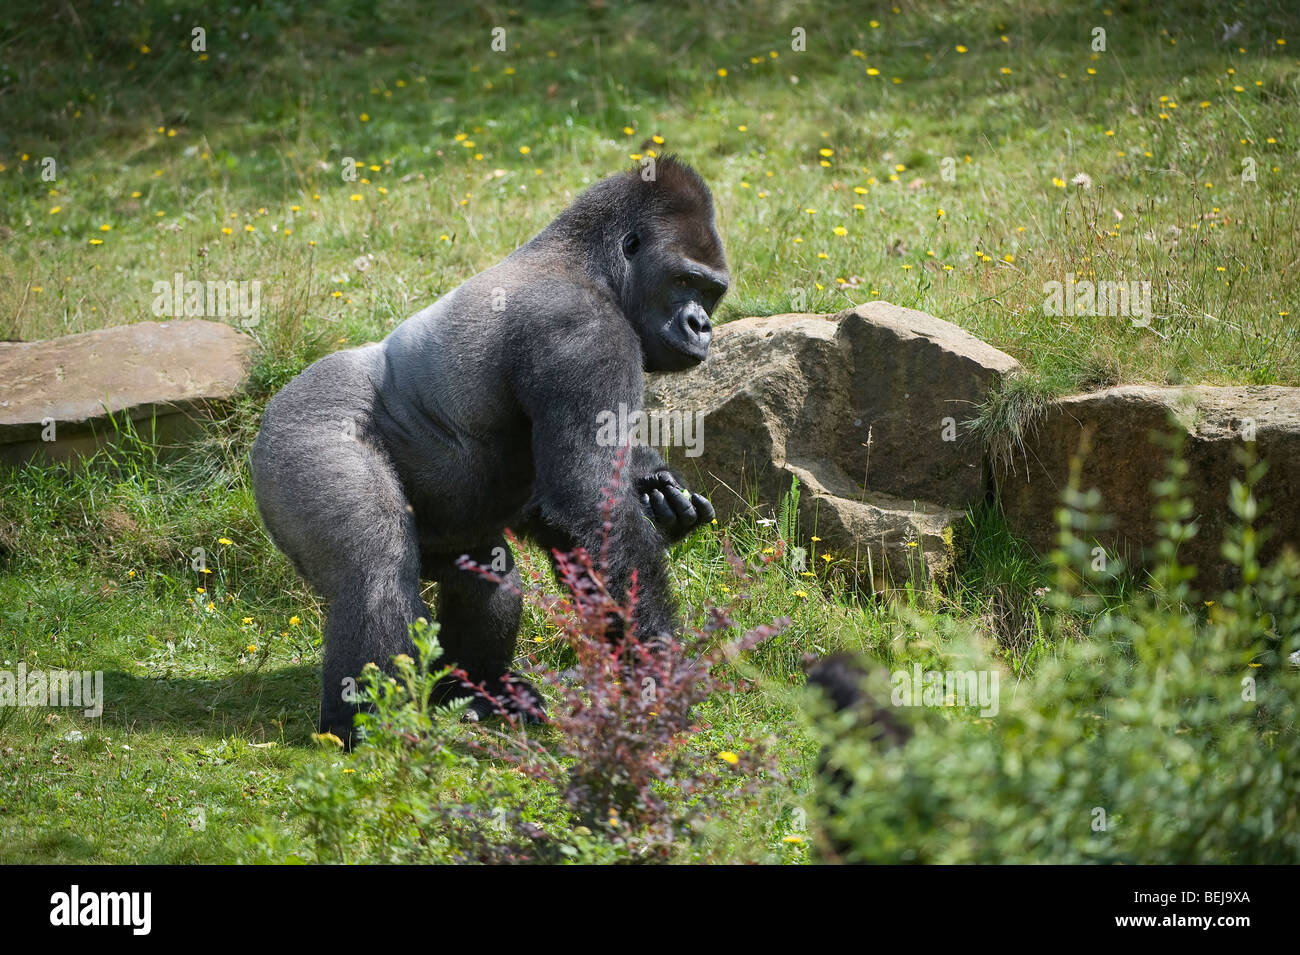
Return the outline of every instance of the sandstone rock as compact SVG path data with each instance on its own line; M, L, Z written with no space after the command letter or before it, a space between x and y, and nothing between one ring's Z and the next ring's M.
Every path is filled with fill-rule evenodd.
M1015 360L952 325L919 312L877 301L834 316L784 315L744 319L720 327L708 362L686 373L648 377L646 411L703 414L702 454L689 457L680 447L664 447L671 463L712 498L723 519L757 506L761 514L773 511L797 475L804 486L799 507L802 533L823 538L822 547L854 558L862 580L879 584L889 576L909 576L922 560L931 574L946 570L952 559L952 530L966 507L987 493L982 450L962 438L962 425L1001 377L1018 367Z
M1101 509L1115 518L1112 527L1096 535L1098 543L1133 567L1148 564L1156 537L1151 484L1165 475L1167 453L1148 438L1153 431L1182 431L1199 533L1180 547L1180 560L1199 567L1198 586L1209 593L1233 584L1231 569L1221 558L1219 548L1232 515L1227 505L1231 478L1243 476L1235 452L1253 432L1258 456L1269 462L1269 470L1257 488L1257 496L1270 503L1259 524L1274 528L1262 552L1266 560L1287 544L1300 548L1300 388L1272 387L1179 387L1123 386L1055 401L1012 470L998 469L999 495L1012 529L1044 553L1054 545L1054 514L1085 430L1091 432L1091 450L1082 464L1081 489L1098 488L1102 497Z
M0 464L17 464L37 456L63 461L91 452L114 435L108 414L133 420L141 434L170 443L192 430L192 422L214 402L232 398L243 384L253 342L234 328L218 322L187 320L161 323L141 322L43 341L0 344Z

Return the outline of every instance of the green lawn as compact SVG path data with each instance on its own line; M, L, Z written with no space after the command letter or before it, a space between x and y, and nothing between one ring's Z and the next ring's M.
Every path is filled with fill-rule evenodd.
M249 395L183 460L161 465L142 447L102 457L76 475L54 468L0 474L0 666L103 670L108 707L100 720L47 709L0 709L0 861L210 861L314 858L294 779L339 769L342 756L313 744L322 607L260 530L243 461L263 404L289 378L321 353L381 338L397 323L532 236L583 186L648 154L679 153L710 182L734 279L721 318L799 310L831 312L878 297L950 320L1018 358L1045 392L1064 392L1120 382L1300 384L1295 272L1300 261L1300 16L1291 3L1067 4L1001 2L795 5L729 2L671 7L620 2L424 5L413 0L281 2L216 11L161 0L0 11L0 338L30 340L153 318L154 283L174 277L262 282L259 350ZM850 646L901 662L928 661L945 651L897 608L922 607L939 635L966 629L990 638L1017 671L1055 652L1042 624L1044 571L984 514L974 514L972 557L955 593L861 602L844 592L837 554L816 560L816 579L769 574L740 614L751 625L790 613L794 626L754 656L754 691L702 706L701 759L748 737L775 737L781 790L738 801L682 859L802 861L807 848L789 836L789 812L805 803L818 747L799 716L800 657ZM1121 316L1052 317L1044 308L1046 282L1150 280L1157 317L1145 328ZM693 620L729 580L717 529L675 550L673 571ZM537 613L520 637L546 664L565 661ZM750 558L776 545L777 529L750 522L732 532ZM205 547L210 575L190 569L192 548ZM449 787L469 786L476 771L458 763ZM206 52L191 49L193 26L205 28ZM505 28L506 51L492 51L493 29Z

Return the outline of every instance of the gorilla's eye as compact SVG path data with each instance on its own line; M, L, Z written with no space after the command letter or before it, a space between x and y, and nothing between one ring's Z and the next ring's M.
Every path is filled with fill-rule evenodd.
M636 233L629 233L624 237L622 246L624 255L629 258L637 252L640 247L640 240Z

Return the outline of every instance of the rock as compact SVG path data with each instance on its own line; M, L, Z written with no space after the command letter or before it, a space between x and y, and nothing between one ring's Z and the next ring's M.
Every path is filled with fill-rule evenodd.
M1010 470L998 469L999 495L1012 530L1044 553L1054 547L1055 513L1083 432L1091 431L1091 450L1082 463L1081 489L1097 488L1102 496L1101 510L1114 518L1111 528L1096 535L1097 542L1131 566L1149 566L1156 537L1152 483L1166 475L1167 452L1148 438L1153 431L1183 432L1198 533L1179 547L1180 561L1198 566L1197 586L1208 595L1234 584L1232 569L1218 551L1233 516L1228 506L1231 479L1244 475L1235 455L1253 432L1258 456L1270 464L1256 491L1270 505L1257 524L1272 527L1272 537L1261 550L1266 562L1285 544L1300 548L1300 388L1265 386L1176 388L1144 386L1124 386L1056 400Z
M0 464L18 464L37 456L52 460L67 460L92 452L115 435L108 414L132 419L141 435L168 443L192 431L195 420L213 404L234 397L244 382L253 340L226 324L199 320L140 322L45 341L0 343Z
M1016 361L945 321L882 302L874 302L832 317L798 314L743 319L719 327L709 360L688 372L647 377L647 412L703 415L700 448L662 447L673 465L711 497L723 520L757 505L761 514L773 512L797 475L803 486L799 514L803 537L822 537L821 547L852 558L862 581L877 586L890 577L909 577L923 562L931 575L947 572L953 557L952 533L965 508L988 493L982 450L963 438L962 426L1002 376L1018 368Z

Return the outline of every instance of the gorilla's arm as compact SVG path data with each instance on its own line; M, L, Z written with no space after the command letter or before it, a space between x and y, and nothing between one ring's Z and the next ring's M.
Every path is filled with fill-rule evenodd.
M535 337L531 354L513 383L522 405L532 410L532 451L535 479L526 532L547 549L567 551L579 546L595 557L604 551L604 494L613 474L618 448L597 441L599 413L621 406L640 409L643 389L639 345L624 322L569 322L563 331ZM619 600L626 595L634 570L638 581L637 629L645 637L674 631L676 608L668 576L664 534L644 514L639 494L623 492L614 501L605 577L611 593ZM629 460L627 471L635 476L636 460ZM588 368L600 368L600 374L589 374Z

